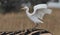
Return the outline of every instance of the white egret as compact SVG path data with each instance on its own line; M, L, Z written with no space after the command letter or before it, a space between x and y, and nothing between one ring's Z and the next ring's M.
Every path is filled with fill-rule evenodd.
M21 9L26 9L26 14L30 20L34 22L36 25L35 27L37 27L39 23L43 23L45 22L41 21L43 18L45 14L51 14L52 10L50 8L49 10L47 4L39 4L33 7L34 10L33 13L29 13L29 8L27 6L23 6L25 7Z

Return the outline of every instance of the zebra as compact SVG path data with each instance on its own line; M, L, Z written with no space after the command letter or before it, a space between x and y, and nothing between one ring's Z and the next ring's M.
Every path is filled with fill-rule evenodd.
M42 29L31 29L29 30L28 28L27 30L21 31L17 31L5 32L0 32L0 35L38 35L46 33L50 33L52 35L52 33L46 30Z

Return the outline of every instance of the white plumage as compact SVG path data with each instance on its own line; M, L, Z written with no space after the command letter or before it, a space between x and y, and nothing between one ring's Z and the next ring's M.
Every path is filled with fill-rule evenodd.
M29 13L29 9L26 5L23 9L26 9L26 13L28 17L28 18L36 24L41 23L43 23L43 21L41 21L43 18L45 14L51 14L52 11L51 10L47 8L47 4L39 4L33 7L34 10L33 13Z

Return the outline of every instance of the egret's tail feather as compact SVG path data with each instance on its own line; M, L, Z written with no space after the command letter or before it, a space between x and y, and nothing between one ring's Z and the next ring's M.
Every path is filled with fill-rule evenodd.
M44 22L40 20L40 23L44 23Z
M38 20L39 23L44 23L42 20Z

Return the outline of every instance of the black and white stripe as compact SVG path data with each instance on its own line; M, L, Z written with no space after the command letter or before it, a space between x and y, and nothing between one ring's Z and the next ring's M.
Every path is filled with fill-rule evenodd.
M32 30L27 29L27 30L22 31L18 31L12 32L14 31L10 32L0 32L0 35L40 35L42 33L51 33L46 30L40 29L30 29Z

